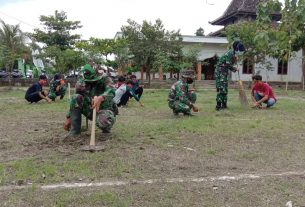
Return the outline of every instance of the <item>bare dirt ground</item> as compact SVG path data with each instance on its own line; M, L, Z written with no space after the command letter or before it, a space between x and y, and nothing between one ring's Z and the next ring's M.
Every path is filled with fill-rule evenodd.
M294 206L305 206L305 106L303 101L299 101L305 94L296 92L280 101L275 108L267 111L261 110L243 109L238 102L237 92L231 92L229 111L214 112L214 92L200 90L198 97L199 113L192 117L174 116L166 105L167 91L146 91L143 101L146 107L141 108L133 99L127 108L120 108L120 113L111 134L106 136L97 130L97 145L105 146L105 152L88 153L80 151L80 148L88 144L90 135L89 131L85 131L85 119L83 119L84 132L81 137L73 140L64 139L66 133L62 128L68 101L50 104L45 103L29 104L23 100L24 89L7 92L0 92L0 198L0 206L284 206L288 201L292 201ZM125 182L121 185L86 186L81 188L65 188L43 189L43 186L65 183L96 183ZM231 178L250 174L258 177L254 179L250 176L239 179ZM201 182L193 181L200 178ZM218 179L223 177L232 179Z

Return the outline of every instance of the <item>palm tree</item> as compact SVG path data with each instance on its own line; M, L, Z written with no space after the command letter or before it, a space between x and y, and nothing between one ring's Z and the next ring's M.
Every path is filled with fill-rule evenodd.
M14 62L16 59L21 57L24 53L28 51L28 49L26 45L25 44L25 36L21 30L19 25L11 25L7 24L2 20L0 20L1 25L0 32L0 56L6 69L12 70L13 68Z

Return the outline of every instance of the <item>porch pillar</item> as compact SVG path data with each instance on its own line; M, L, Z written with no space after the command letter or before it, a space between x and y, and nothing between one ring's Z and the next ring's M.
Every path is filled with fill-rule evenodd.
M198 62L197 65L197 80L201 80L202 67L201 62Z

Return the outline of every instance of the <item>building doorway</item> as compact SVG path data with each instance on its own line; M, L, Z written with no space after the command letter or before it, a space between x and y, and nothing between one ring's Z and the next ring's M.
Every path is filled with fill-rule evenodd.
M202 80L215 80L214 75L215 68L218 58L217 56L214 56L210 58L204 60L201 67L202 67Z

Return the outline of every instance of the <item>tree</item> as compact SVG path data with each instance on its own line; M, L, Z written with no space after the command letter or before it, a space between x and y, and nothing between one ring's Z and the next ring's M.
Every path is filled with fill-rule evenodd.
M71 49L74 45L77 40L80 39L80 35L77 34L71 35L71 31L75 30L82 27L80 24L80 21L67 21L67 16L65 12L64 11L58 12L56 9L54 16L47 16L41 15L40 18L41 23L45 26L43 30L37 29L33 30L35 31L32 36L34 37L36 41L46 44L47 48L49 46L57 46L62 50L68 49L69 48Z
M76 45L75 45L78 50L82 51L87 60L93 61L94 62L98 64L104 64L105 62L105 61L102 55L94 45L92 41L91 40L92 38L88 39L90 40L83 40L76 43Z
M257 6L257 16L256 20L251 22L247 21L243 21L237 24L232 25L226 28L226 34L230 43L236 40L242 41L245 46L247 50L243 56L243 58L248 60L249 62L253 64L252 70L252 74L255 74L255 64L261 63L262 69L266 69L267 71L272 69L271 64L267 59L269 57L277 57L277 42L276 36L277 30L276 25L272 19L272 15L279 12L281 8L281 4L276 0L271 0L266 2L262 3Z
M62 52L68 49L73 49L76 42L80 39L80 35L76 34L71 35L71 31L75 30L82 27L79 21L68 21L66 13L63 11L59 12L56 10L54 15L48 16L41 15L40 18L41 23L44 25L44 30L35 29L32 37L35 41L39 42L44 43L43 52L42 57L46 58L50 58L54 61L51 61L55 67L60 61L61 52ZM68 68L60 68L60 70L64 71Z
M301 49L305 50L305 29L304 25L305 21L305 0L286 0L283 8L281 11L281 21L278 27L270 27L270 15L268 19L267 13L274 8L278 10L281 4L278 1L274 0L261 5L259 10L261 15L260 23L264 28L264 30L271 31L273 30L273 36L276 40L275 48L273 55L273 57L283 59L288 62L288 68L286 82L286 91L288 90L288 86L289 74L292 69L290 66L290 61L295 52L299 51ZM304 89L304 59L303 62L303 76L302 80Z
M257 47L254 41L254 40L256 33L257 28L255 22L248 22L244 21L237 24L235 24L231 25L226 28L225 33L230 43L231 43L236 40L238 40L242 41L244 45L247 49L248 50L244 53L243 58L249 60L249 62L254 64L260 62L261 59L256 57L260 57L260 49L257 49ZM253 75L255 72L255 68L253 65L252 71Z
M161 20L157 19L153 25L151 22L143 21L142 26L136 22L129 19L128 21L127 21L129 25L122 27L123 37L127 40L128 44L128 49L132 55L132 59L135 64L145 69L147 73L148 77L149 85L150 83L150 74L152 67L160 54L162 54L168 58L177 58L181 55L182 43L181 45L182 39L179 31L167 31L165 30Z
M120 38L115 40L114 39L113 53L115 56L115 61L118 67L118 71L121 76L125 71L123 71L126 65L127 66L129 64L131 56L130 53L128 46L127 40L125 39Z
M304 62L305 40L305 0L285 0L284 7L282 11L282 18L281 23L278 34L280 45L280 47L284 54L286 54L287 58L290 60L291 54L302 49L303 54L302 55L303 64L302 65L302 77L303 91L305 88L305 66ZM286 91L288 86L288 82L286 82ZM288 71L291 69L288 64Z
M22 57L22 54L27 53L29 52L29 48L26 46L25 41L25 36L23 32L21 30L19 25L11 25L7 24L2 20L0 20L0 21L2 28L0 28L0 54L3 66L11 71L12 71L14 64L14 63L17 59Z
M82 41L77 43L76 46L78 48L84 51L89 57L89 59L91 59L97 63L102 64L102 63L107 65L108 63L111 64L113 63L108 59L108 56L114 53L116 45L116 40L112 39L103 39L91 37L88 41ZM104 59L105 57L105 61Z
M204 33L204 29L200 27L201 28L197 29L195 35L198 36L205 36Z

